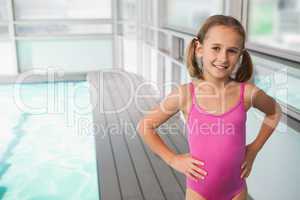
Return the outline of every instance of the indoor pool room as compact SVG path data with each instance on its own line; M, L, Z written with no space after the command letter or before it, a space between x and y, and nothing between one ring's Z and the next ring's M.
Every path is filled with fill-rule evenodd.
M299 199L300 171L300 55L300 0L213 0L209 1L200 0L0 0L0 200L294 200Z

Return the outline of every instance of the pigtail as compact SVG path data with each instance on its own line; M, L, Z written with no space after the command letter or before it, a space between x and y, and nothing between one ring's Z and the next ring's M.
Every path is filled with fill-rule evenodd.
M235 77L236 81L241 82L245 82L252 78L251 77L253 72L253 65L250 54L249 54L247 50L244 50L242 54L242 60L241 65L238 70Z
M196 42L197 40L198 42L198 38L193 38L188 47L187 52L187 68L191 77L196 78L200 78L202 76L202 72L200 68L198 66L195 54Z

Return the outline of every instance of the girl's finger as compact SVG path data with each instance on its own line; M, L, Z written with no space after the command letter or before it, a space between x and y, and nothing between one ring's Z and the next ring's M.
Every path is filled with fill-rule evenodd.
M242 165L241 168L242 170L247 164L246 160Z
M191 160L193 164L199 165L203 166L204 164L204 162L194 159Z
M188 172L186 172L185 175L189 178L195 181L198 181L197 178L196 178Z
M251 170L249 169L246 174L245 177L248 178L250 174Z
M206 171L202 169L197 166L193 165L191 168L196 171L203 175L207 175L207 172Z
M204 177L200 174L197 172L193 170L190 170L189 174L193 176L194 177L204 179Z
M246 168L242 171L241 178L245 178L244 177L247 171L247 168Z

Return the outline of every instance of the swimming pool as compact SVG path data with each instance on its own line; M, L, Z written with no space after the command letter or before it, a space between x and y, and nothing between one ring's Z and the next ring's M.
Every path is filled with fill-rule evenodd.
M59 200L72 199L99 199L97 172L94 138L91 130L92 118L92 108L89 100L88 83L84 81L65 81L67 82L9 85L0 85L0 195L0 199L5 199L9 200L14 199L46 200L53 199Z

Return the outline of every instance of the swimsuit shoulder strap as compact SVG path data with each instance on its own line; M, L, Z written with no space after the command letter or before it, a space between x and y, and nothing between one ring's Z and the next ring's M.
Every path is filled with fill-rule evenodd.
M195 104L195 88L193 83L191 81L189 84L189 89L191 96L192 100L192 104ZM244 96L245 84L243 81L240 85L240 99L243 103L244 101Z
M244 95L245 83L243 82L241 82L240 87L240 99L243 103L244 99Z
M189 87L190 92L192 100L192 104L195 104L195 95L194 86L193 82L190 82Z

